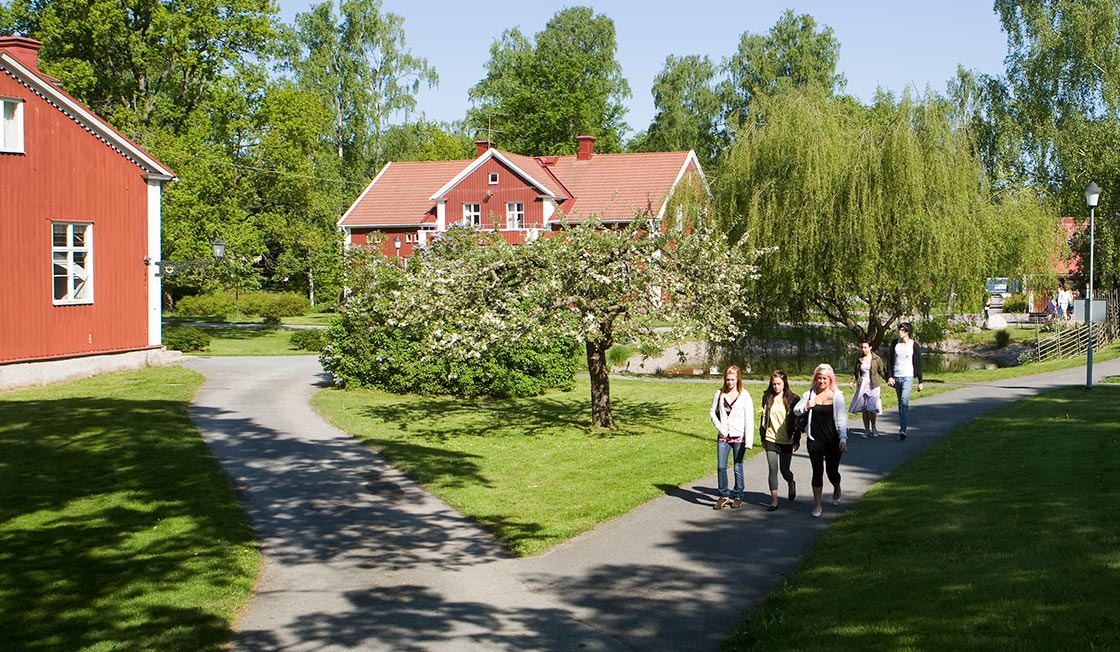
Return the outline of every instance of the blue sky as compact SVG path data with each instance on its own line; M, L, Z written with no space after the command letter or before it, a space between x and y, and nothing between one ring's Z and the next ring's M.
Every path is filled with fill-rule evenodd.
M414 55L425 57L440 75L439 88L419 94L417 107L430 119L445 121L462 119L469 105L467 90L484 77L490 46L506 28L517 27L530 39L556 12L568 6L589 6L614 20L618 42L617 58L631 87L626 119L633 131L645 129L655 114L650 88L667 55L705 54L718 63L734 52L743 32L766 33L786 8L815 17L819 25L830 25L841 45L839 68L847 80L846 92L867 102L879 86L896 93L908 86L942 92L959 65L988 74L1002 73L1007 41L989 0L900 1L842 0L769 1L762 0L671 2L663 0L591 0L570 3L533 0L483 0L478 2L437 0L383 0L383 10L403 16L407 42ZM306 0L279 0L282 18L290 24L296 13L305 11L314 3Z

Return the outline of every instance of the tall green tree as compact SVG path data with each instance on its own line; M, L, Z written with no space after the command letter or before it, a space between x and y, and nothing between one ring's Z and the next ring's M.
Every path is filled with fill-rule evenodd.
M9 9L9 20L20 34L42 41L41 66L46 73L61 80L66 90L143 144L143 133L155 128L166 128L175 133L184 128L193 111L200 106L210 85L236 63L251 58L267 58L276 33L276 6L273 0L143 0L128 3L109 0L14 0Z
M369 180L384 163L383 140L393 118L416 109L416 95L422 84L432 87L438 84L438 75L425 59L414 55L407 45L402 17L382 10L381 0L342 0L336 16L334 3L330 1L312 6L310 10L296 15L294 54L291 66L299 83L322 98L331 112L330 144L343 163L342 172L350 179Z
M1099 248L1096 252L1097 287L1116 287L1120 280L1114 270L1120 267L1120 203L1109 200L1120 186L1120 159L1114 151L1120 129L1120 0L995 0L994 7L1009 40L1004 83L1007 102L993 106L993 122L1017 125L1020 149L1017 161L1022 176L1051 194L1064 215L1085 215L1087 211L1081 191L1094 180L1104 189L1097 223ZM1083 277L1087 275L1088 237L1079 237L1074 244L1080 255Z
M504 149L528 155L575 153L577 146L576 136L595 135L597 149L606 152L621 152L623 136L627 129L622 101L631 94L616 57L617 45L614 22L605 15L596 15L590 7L571 7L558 12L530 42L516 27L506 31L491 47L486 77L471 89L470 96L479 105L469 111L468 121L483 134L489 134Z
M692 55L681 57L670 55L666 59L663 69L655 78L652 89L654 99L655 115L647 131L628 146L631 151L695 151L703 166L710 169L724 145L721 126L721 105L716 89L717 66L706 56Z
M782 88L816 86L832 93L841 92L845 84L844 76L836 71L841 47L831 27L825 26L819 30L815 18L806 14L798 15L787 9L766 34L742 33L737 51L722 64L727 77L721 86L721 94L728 126L733 130L739 123L752 119L750 105L758 97L771 94Z
M1057 225L1052 212L1034 196L1022 192L994 204L967 133L953 126L948 105L936 98L915 100L906 95L898 102L882 93L870 109L815 88L783 90L755 104L763 120L744 126L724 162L717 190L718 211L729 233L748 249L772 251L760 263L754 296L770 298L752 314L752 327L763 330L777 322L802 322L820 315L877 346L904 316L921 313L928 307L944 309L978 309L986 276L1043 272L1055 250Z

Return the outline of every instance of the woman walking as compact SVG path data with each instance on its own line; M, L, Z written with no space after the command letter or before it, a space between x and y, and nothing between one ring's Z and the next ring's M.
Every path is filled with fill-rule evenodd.
M819 517L823 510L821 501L823 488L823 477L826 472L833 487L832 503L838 505L841 498L841 476L839 470L840 459L846 450L847 436L847 420L843 394L837 387L833 368L827 364L821 364L815 369L811 386L794 408L795 415L809 415L805 430L812 471L811 483L814 502L812 517Z
M883 360L872 348L868 341L862 341L861 346L861 354L855 361L852 379L848 385L855 389L849 412L853 414L861 413L864 428L861 438L879 437L876 425L877 415L882 412L880 381L888 379Z
M749 394L743 391L739 368L731 365L725 372L723 387L715 392L710 411L710 418L717 431L717 464L719 497L714 505L714 509L719 510L728 505L735 509L741 507L744 491L743 460L745 449L753 447L753 404ZM734 491L728 491L727 466L729 457L733 459Z
M769 384L762 397L762 411L759 429L768 464L768 479L770 494L769 512L778 509L778 476L780 471L788 486L788 500L793 501L796 496L796 484L790 467L793 452L798 450L800 436L795 427L796 418L793 409L798 401L797 395L789 389L787 374L780 369L772 372Z
M913 385L916 378L918 392L923 390L922 353L919 343L912 339L912 325L908 322L902 322L899 326L899 337L892 341L889 350L889 367L892 375L888 378L888 384L895 389L898 399L899 423L899 441L905 441L907 436L909 404Z

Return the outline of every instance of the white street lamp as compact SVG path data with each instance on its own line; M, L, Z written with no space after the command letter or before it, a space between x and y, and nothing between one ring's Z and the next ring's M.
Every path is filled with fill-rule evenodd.
M1086 308L1085 313L1088 326L1087 349L1087 366L1086 389L1091 390L1093 386L1093 292L1095 236L1095 209L1099 201L1101 189L1095 182L1091 182L1086 188L1084 192L1087 205L1090 209L1089 273L1087 287Z

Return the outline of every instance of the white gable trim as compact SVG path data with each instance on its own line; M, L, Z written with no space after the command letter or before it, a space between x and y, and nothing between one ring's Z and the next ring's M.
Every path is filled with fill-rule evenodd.
M6 53L0 53L0 68L6 69L11 76L30 90L55 107L94 136L140 167L151 173L174 178L174 174L132 142L128 140L88 109Z
M513 163L496 149L490 148L483 154L470 163L458 174L429 198L432 202L444 200L447 193L464 179L480 167L483 163L492 158L497 160L538 190L544 196L555 198L554 194L543 184Z
M694 165L704 184L705 189L710 196L711 193L710 188L694 151L690 150L687 155L670 188L660 208L656 219L660 221L664 219L668 204L675 190L683 178L689 167L690 163Z
M343 223L351 214L358 205L360 205L366 196L372 189L381 177L382 177L392 164L392 162L388 162L383 167L355 201L351 205L337 221L335 226L342 227Z

